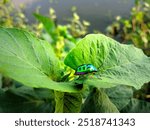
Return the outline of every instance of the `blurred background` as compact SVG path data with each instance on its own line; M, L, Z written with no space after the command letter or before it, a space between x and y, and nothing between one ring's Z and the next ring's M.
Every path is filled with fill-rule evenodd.
M19 8L20 4L24 4L26 5L26 9L24 11L30 23L33 22L35 22L35 19L32 14L38 8L40 9L40 13L41 13L44 15L48 15L49 9L49 8L53 8L56 12L56 15L60 24L62 24L66 23L67 19L71 17L72 15L72 9L75 8L76 8L77 12L81 18L86 20L90 22L91 23L89 29L90 33L93 29L101 30L100 31L104 32L107 26L112 23L112 21L116 18L114 17L119 15L124 17L127 18L129 17L131 8L134 6L134 0L12 0L15 6Z
M150 56L150 29L149 31L150 25L150 0L104 0L106 1L100 0L42 0L1 0L0 7L0 18L1 16L0 23L2 25L11 26L15 26L25 28L29 28L36 31L34 32L39 35L43 25L37 22L38 21L32 13L37 13L50 18L54 21L56 25L64 25L69 31L73 37L77 37L79 38L84 36L89 33L103 33L117 40L122 43L129 44L133 44L138 47L142 49L146 55Z

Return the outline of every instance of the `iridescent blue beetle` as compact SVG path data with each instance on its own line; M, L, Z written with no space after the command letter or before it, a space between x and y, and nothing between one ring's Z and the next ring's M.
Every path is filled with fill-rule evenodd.
M96 67L91 64L85 64L78 66L78 68L76 70L75 75L82 75L90 73L97 72L98 71Z

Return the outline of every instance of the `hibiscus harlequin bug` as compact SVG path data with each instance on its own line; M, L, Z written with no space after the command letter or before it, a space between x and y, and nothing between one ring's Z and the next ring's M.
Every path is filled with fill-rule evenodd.
M97 72L98 71L96 67L91 64L85 64L78 66L78 67L75 72L75 75L84 75L90 73Z

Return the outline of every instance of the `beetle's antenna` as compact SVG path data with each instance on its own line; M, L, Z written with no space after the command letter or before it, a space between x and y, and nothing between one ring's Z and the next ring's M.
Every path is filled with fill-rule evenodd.
M98 69L99 71L100 69L103 65L104 62L103 62Z

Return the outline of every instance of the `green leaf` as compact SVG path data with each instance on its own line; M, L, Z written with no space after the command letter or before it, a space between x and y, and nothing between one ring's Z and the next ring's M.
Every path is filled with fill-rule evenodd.
M53 91L52 91L48 89L35 89L27 87L21 86L23 87L16 88L12 88L6 91L6 92L1 89L0 90L0 112L9 112L7 113L13 112L17 113L28 112L32 113L37 112L35 113L48 112L54 112L55 108L55 104Z
M133 88L128 86L125 86L121 85L123 86L118 86L111 88L109 88L105 89L105 91L109 98L112 102L112 103L116 105L117 108L120 112L130 101L132 97L133 99Z
M6 76L7 76L26 85L27 86L38 88L47 88L60 91L67 92L78 92L78 90L75 86L73 82L56 82L54 81L59 81L61 78L61 73L60 64L54 53L54 52L50 44L45 41L38 39L29 33L25 31L17 29L11 28L0 28L0 72Z
M55 91L55 103L56 101L55 112L58 113L75 113L80 112L80 110L82 102L82 97L80 93L76 94L72 93L66 93Z
M83 103L82 111L80 112L89 113L113 113L111 112L117 113L119 112L117 108L109 99L107 95L103 90L99 90L95 88L94 88L87 98L84 104Z
M34 13L34 15L38 21L42 23L46 31L53 39L53 40L56 39L55 32L56 29L54 21L50 18L45 16L43 16L39 14Z
M150 113L150 103L145 101L132 98L128 104L129 105L125 105L127 106L125 107L120 111L123 113Z
M98 88L99 87L110 87L122 84L123 85L133 86L137 89L141 88L142 85L147 82L150 81L150 58L145 55L144 54L141 50L131 45L126 45L120 44L116 41L108 37L101 34L90 34L86 36L86 37L79 41L75 48L71 50L71 51L66 57L64 63L69 66L75 70L79 65L86 64L92 64L97 67L98 71L96 74L97 77L90 79L87 80L87 83L92 85L94 86L98 86L95 84L99 84Z
M135 99L133 97L133 88L128 86L116 86L118 87L109 88L105 89L105 91L109 98L116 106L120 112L126 113L130 112L132 113L145 112L143 113L147 112L150 112L150 103L143 100Z

